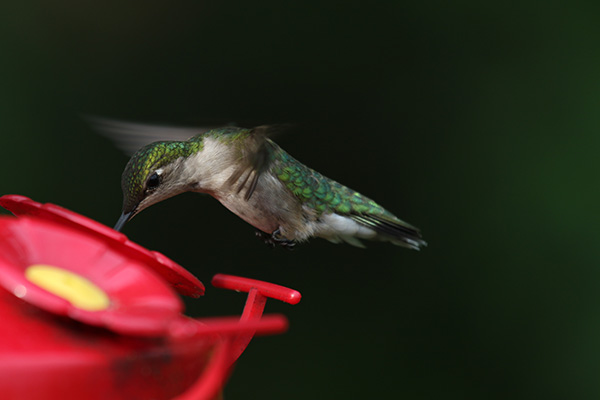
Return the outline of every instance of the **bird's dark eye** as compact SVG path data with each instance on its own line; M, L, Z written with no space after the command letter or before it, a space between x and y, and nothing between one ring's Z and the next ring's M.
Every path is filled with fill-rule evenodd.
M148 178L146 186L148 190L149 189L154 189L159 186L160 182L160 177L158 173L156 172L155 172Z

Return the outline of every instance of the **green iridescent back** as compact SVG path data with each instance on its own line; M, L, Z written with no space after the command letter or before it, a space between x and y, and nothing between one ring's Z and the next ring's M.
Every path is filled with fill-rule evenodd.
M374 201L347 187L335 181L328 178L299 162L278 146L271 141L272 170L291 192L305 204L317 211L318 215L328 211L344 215L354 214L373 215L394 221L398 220L397 218Z
M187 157L201 150L203 146L203 135L198 135L187 141L165 141L152 143L143 147L135 153L129 161L122 175L122 179L121 184L124 196L124 202L123 209L128 212L137 205L144 195L144 185L149 175L163 166L181 157Z

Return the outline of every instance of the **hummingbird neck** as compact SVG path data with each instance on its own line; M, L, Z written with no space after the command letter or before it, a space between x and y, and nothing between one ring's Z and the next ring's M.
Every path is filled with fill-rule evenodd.
M195 153L182 160L182 175L185 176L189 186L193 187L193 191L209 193L216 196L228 186L227 181L238 166L240 161L240 155L238 146L232 145L232 142L224 141L221 137L205 136L203 142L203 146L202 150Z

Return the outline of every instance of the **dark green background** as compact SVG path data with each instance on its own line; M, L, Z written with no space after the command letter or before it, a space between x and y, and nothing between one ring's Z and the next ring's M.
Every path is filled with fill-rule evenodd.
M0 193L20 193L42 202L55 202L112 226L121 211L120 173L128 159L82 120L83 113L144 122L192 125L215 121L248 124L291 122L299 129L276 139L290 153L313 168L373 198L404 219L420 227L430 246L420 253L373 242L364 250L316 239L292 252L271 250L254 237L254 230L211 198L194 194L182 195L146 210L124 228L132 240L163 253L190 269L208 285L214 273L228 273L262 279L295 288L304 295L298 306L269 302L267 312L285 312L292 324L287 335L256 339L241 358L225 392L228 399L394 398L405 399L600 399L599 234L598 150L600 143L600 6L578 2L236 1L62 1L4 3L0 18ZM187 303L191 314L199 316L240 313L244 295L209 288L204 298Z

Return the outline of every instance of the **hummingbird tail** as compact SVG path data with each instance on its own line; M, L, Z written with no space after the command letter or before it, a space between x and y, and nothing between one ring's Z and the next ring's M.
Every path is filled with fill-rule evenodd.
M423 240L419 229L412 226L398 219L390 219L382 216L361 214L359 215L353 215L351 218L358 223L367 227L373 230L378 234L380 239L391 242L392 244L416 250L420 250L423 247L427 246L427 242Z

